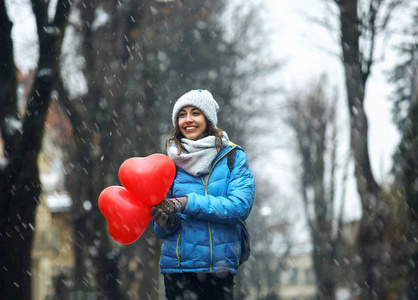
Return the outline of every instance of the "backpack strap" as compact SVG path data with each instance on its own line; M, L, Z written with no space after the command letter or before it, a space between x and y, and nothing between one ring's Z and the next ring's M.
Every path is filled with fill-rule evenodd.
M233 170L236 158L236 153L237 149L235 148L233 148L229 153L228 151L227 158L227 163L230 173Z
M240 266L242 264L249 259L251 253L250 236L247 226L245 221L241 221L240 225L241 229L241 256L238 262ZM230 171L231 173L235 164L237 148L235 147L227 154L227 164ZM231 142L229 143L231 146L237 146Z

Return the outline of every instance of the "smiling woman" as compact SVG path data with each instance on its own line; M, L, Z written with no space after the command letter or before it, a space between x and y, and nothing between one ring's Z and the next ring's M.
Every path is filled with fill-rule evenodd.
M241 222L247 218L251 210L254 197L254 182L246 154L241 147L230 142L227 133L217 127L217 112L219 107L211 93L205 90L192 90L179 98L173 108L172 119L174 128L166 143L167 153L176 165L176 176L167 198L151 209L156 235L163 240L161 251L160 268L164 276L167 299L233 299L234 289L234 276L237 272L238 266L243 262ZM233 154L235 159L229 159Z

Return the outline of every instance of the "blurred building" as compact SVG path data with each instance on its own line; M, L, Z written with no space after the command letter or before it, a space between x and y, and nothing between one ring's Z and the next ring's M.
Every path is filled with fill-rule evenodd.
M64 289L68 289L69 280L74 264L74 234L70 218L71 199L67 195L55 193L52 191L45 191L41 196L35 215L35 231L32 249L32 300L40 300L51 299L51 295L55 294L54 287Z
M315 274L313 268L313 264L310 247L305 247L296 251L295 251L285 258L285 270L282 271L280 275L279 296L281 300L312 300L316 299L316 291Z
M280 278L279 293L280 300L316 300L316 294L317 290L316 283L316 278L313 267L312 254L309 252L303 252L288 256L286 260L287 269L283 271ZM336 300L353 300L352 293L349 289L342 286L337 286L336 291Z

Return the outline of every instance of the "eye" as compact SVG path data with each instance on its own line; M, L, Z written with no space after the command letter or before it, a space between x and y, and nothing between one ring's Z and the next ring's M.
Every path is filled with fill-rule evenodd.
M186 113L184 112L180 112L178 116L178 118L184 118L186 115Z

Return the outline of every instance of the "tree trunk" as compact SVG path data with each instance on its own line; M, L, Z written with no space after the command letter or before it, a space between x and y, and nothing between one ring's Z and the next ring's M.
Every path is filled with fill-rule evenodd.
M61 97L66 108L71 114L71 122L73 126L74 142L67 150L69 154L69 159L66 163L67 182L66 187L73 200L72 218L76 234L75 241L75 253L76 261L74 273L75 278L74 289L74 294L84 297L89 294L95 294L98 299L120 299L117 262L119 256L107 233L107 225L105 219L99 210L97 200L100 193L107 185L115 184L117 176L117 171L115 158L116 132L111 113L118 113L117 105L108 92L114 87L104 85L103 81L112 76L108 71L114 55L114 48L119 41L108 42L113 36L113 30L92 29L92 25L95 19L97 1L89 1L84 3L80 3L79 7L83 24L77 31L81 32L82 48L76 50L81 52L85 60L85 75L88 85L88 94L71 100L63 91ZM99 105L100 101L110 105L107 107Z
M343 0L339 2L341 29L341 47L343 55L347 96L347 101L350 117L350 144L355 163L355 174L358 192L361 200L362 208L362 215L358 239L364 274L362 299L384 299L386 292L386 279L385 262L384 258L387 252L384 238L386 209L380 197L380 187L375 180L371 168L368 150L368 123L364 108L364 101L365 89L368 73L361 69L362 58L359 48L360 29L359 20L357 14L358 4L357 0Z
M409 209L410 224L407 236L408 242L409 268L408 289L407 291L408 299L418 299L418 245L417 241L418 231L418 189L417 185L418 171L418 156L417 152L418 142L418 70L417 68L415 78L416 85L409 112L408 121L405 123L403 139L399 147L402 158L401 164L404 174L404 189Z
M0 100L1 110L0 114L1 120L1 132L4 143L5 158L9 160L7 166L0 169L0 246L0 296L2 300L10 297L14 299L30 299L30 268L31 258L30 253L33 236L34 216L33 216L40 190L36 161L36 157L25 157L29 160L18 159L18 155L25 154L16 152L17 139L21 137L18 130L13 130L12 121L20 119L17 114L16 71L14 64L13 47L11 36L12 24L8 17L4 1L0 3L0 46Z
M0 5L1 32L0 36L2 44L1 67L1 103L2 109L1 120L2 134L7 162L6 166L0 170L0 215L0 299L30 299L31 291L31 276L37 276L31 273L31 249L34 231L34 215L41 191L37 162L42 142L44 123L49 104L53 84L59 74L58 61L66 20L65 16L71 6L68 2L64 7L62 1L58 2L56 16L53 24L48 24L47 7L41 3L34 3L33 8L36 18L38 30L40 54L34 85L27 106L22 128L14 128L13 122L20 122L17 112L16 81L11 34L11 24L8 18L3 0ZM57 29L59 33L47 29L52 27Z
M38 202L40 191L40 186L36 163L36 159L31 161L22 158L22 164L11 163L7 170L2 171L2 175L0 191L0 202L3 204L1 208L0 239L0 263L1 267L0 272L0 299L30 299L31 291L31 247L33 238L34 218L35 209Z

